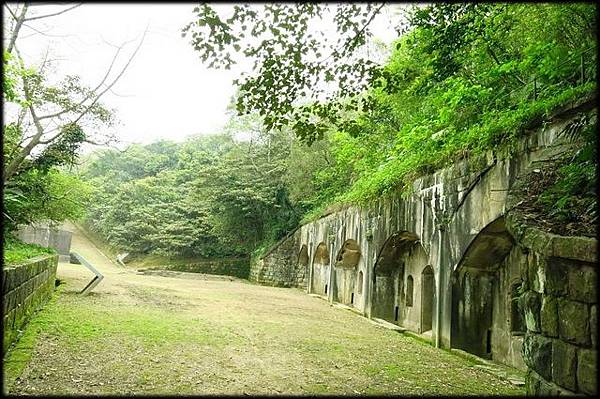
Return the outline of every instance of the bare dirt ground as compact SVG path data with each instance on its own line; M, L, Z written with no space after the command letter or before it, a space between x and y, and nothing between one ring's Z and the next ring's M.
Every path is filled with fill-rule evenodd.
M86 238L76 231L73 237L72 250L81 254L104 274L105 278L88 297L77 294L94 275L81 265L59 264L58 277L63 283L51 302L34 317L20 342L5 358L7 388L11 394L303 394L490 395L523 395L523 390L476 367L467 360L393 331L377 327L365 318L351 312L333 307L321 299L309 296L299 290L259 286L237 279L186 278L185 273L173 277L141 274L114 264L100 253Z

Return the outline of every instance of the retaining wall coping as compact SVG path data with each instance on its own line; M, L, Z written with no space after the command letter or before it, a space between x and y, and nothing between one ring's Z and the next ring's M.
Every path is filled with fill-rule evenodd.
M58 254L43 254L45 255L40 255L30 258L29 258L18 263L3 266L3 269L14 269L27 266L33 264L35 264L39 262L44 260L56 258L57 262L58 260Z
M518 216L513 213L509 213L506 217L506 227L513 237L527 248L535 251L544 256L569 259L591 263L596 263L598 251L598 243L597 239L591 237L577 236L563 236L543 231L536 227L526 225Z

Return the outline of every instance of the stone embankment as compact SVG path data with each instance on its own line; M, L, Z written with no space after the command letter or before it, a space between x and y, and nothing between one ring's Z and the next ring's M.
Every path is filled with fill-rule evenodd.
M3 347L5 352L16 339L32 314L36 310L50 298L55 286L56 271L58 263L58 255L43 255L26 261L19 265L3 267L3 326L4 330Z

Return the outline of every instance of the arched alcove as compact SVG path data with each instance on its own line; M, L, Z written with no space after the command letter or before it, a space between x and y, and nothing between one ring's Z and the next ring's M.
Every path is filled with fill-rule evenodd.
M421 323L420 332L422 333L432 329L433 321L433 313L435 293L435 279L433 269L430 265L427 265L421 274Z
M322 295L326 294L329 275L329 263L330 261L329 254L326 243L320 242L316 249L313 258L312 268L311 291L316 294Z
M512 237L506 230L504 218L500 217L480 231L468 247L454 272L452 288L452 305L451 346L462 349L481 357L505 359L512 350L512 328L521 329L520 316L510 314L519 310L512 298L516 291L515 274L517 280L519 271L507 266L507 260L514 244Z
M408 307L412 307L413 305L414 289L414 280L413 278L410 274L407 278L405 294L405 305Z
M364 279L362 270L361 272L360 270L358 274L357 291L359 295L362 295L363 291Z
M334 265L333 288L332 296L334 301L345 304L354 304L355 290L359 262L361 257L361 251L357 241L353 239L347 239L342 245L336 257L336 260Z
M336 258L335 268L356 269L357 265L360 259L361 253L360 248L357 241L350 239L345 241Z
M309 260L308 249L306 245L302 245L301 249L298 255L298 265L299 265L304 267L308 265Z
M402 325L406 322L407 314L405 300L405 277L407 269L420 271L426 264L426 256L423 248L420 243L417 234L404 231L393 234L388 238L379 253L374 269L373 277L372 316ZM417 313L417 319L411 325L411 329L417 330L419 322Z
M307 277L308 277L309 273L308 269L309 259L308 249L306 245L302 245L302 246L298 255L298 259L296 267L296 279L298 283L305 287Z

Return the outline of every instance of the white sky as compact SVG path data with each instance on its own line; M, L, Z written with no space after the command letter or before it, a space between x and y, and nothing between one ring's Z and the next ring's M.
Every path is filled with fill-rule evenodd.
M134 49L145 28L150 27L144 43L128 70L113 88L114 93L107 93L102 100L105 105L115 109L119 124L115 127L123 145L134 142L147 143L161 139L180 141L189 135L218 132L227 120L226 108L235 89L231 81L240 74L240 67L229 71L210 69L204 66L186 38L181 37L181 28L194 18L192 11L196 3L174 4L92 4L88 3L59 16L30 22L31 26L52 36L43 36L26 27L21 30L18 43L22 55L28 63L40 62L49 46L52 57L57 59L56 75L76 74L81 76L83 83L94 86L100 81L110 62L115 49L106 43L120 44L128 40L135 40L126 46L120 57L123 63ZM374 21L375 35L388 43L396 37L390 23L391 14L388 10ZM45 6L33 8L37 14L46 14L66 7ZM218 7L230 7L233 5L223 4Z

